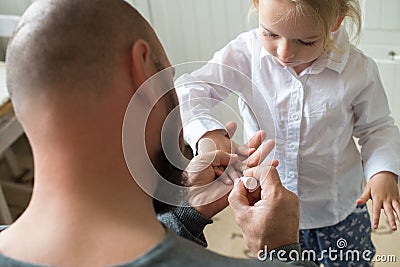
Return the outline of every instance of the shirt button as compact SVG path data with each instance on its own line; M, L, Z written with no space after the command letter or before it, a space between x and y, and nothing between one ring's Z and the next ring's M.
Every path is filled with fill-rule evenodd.
M302 83L300 81L296 81L295 84L296 87L300 89L302 87Z
M292 144L289 144L289 149L291 150L295 150L296 149L296 145L294 143L290 143Z
M300 117L298 113L293 113L295 114L292 114L291 118L296 121L300 119Z
M294 178L296 174L294 171L290 171L288 174L290 178Z

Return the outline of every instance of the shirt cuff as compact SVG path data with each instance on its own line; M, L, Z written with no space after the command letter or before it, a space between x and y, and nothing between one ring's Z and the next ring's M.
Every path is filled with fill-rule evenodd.
M379 166L372 164L366 164L365 168L364 166L365 177L367 178L367 182L376 174L384 171L391 172L397 176L396 179L397 182L400 174L400 162L391 161L393 162L391 162L387 162Z
M210 219L204 218L197 210L190 206L180 206L176 208L175 207L174 212L179 219L185 226L194 236L198 236L202 234L204 230L204 229L208 224L212 224L214 222Z
M183 132L184 134L184 138L186 141L191 147L194 154L195 156L197 153L197 144L200 138L207 132L215 130L220 129L224 130L225 129L223 125L215 119L211 117L206 117L206 116L201 118L197 118L194 120L190 121L185 125L184 126Z

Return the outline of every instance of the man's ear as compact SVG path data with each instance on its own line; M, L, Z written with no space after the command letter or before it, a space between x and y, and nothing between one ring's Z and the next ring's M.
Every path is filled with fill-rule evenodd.
M340 27L342 22L343 22L344 18L345 17L340 17L337 21L335 25L332 27L331 32L336 32L339 28Z
M150 47L148 43L142 39L138 39L133 45L131 49L131 72L133 79L134 84L137 89L140 85L144 83L153 73L154 64L151 57L151 51Z
M133 45L131 51L131 69L132 81L136 90L150 77L155 73L154 62L151 55L151 50L149 44L145 41L139 38ZM147 88L141 91L147 99L149 103L155 103L156 99L153 89L155 88Z

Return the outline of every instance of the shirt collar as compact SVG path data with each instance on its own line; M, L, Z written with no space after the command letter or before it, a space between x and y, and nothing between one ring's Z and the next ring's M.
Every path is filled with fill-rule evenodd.
M347 64L350 52L350 44L348 35L346 31L342 26L340 29L332 34L332 47L327 54L328 61L327 63L327 67L334 70L340 74L344 69Z
M262 67L262 62L264 58L268 56L271 57L272 60L272 55L269 54L264 47L264 46L261 45L260 50L259 68L261 69ZM260 41L261 43L261 40Z
M337 31L331 34L332 42L332 48L328 51L324 53L308 68L306 70L303 74L315 74L321 72L325 67L334 70L340 74L344 69L347 63L349 57L350 49L350 45L348 36L346 30L342 27ZM277 66L282 67L281 65L274 60L272 55L261 45L259 64L260 70L262 67L262 63L265 57L269 57Z

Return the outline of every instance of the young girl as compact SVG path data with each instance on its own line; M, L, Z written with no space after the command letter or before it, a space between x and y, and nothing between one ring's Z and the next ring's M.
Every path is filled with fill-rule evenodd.
M359 4L356 0L252 0L259 14L259 28L242 34L217 53L206 66L190 74L185 74L176 81L176 88L180 99L185 138L194 150L200 138L212 138L218 149L229 150L230 141L212 117L210 110L217 102L223 100L233 91L239 95L239 108L244 121L246 136L251 136L258 130L264 130L276 140L275 156L280 162L278 169L284 185L299 196L301 209L300 239L303 250L313 250L317 256L316 262L329 266L370 266L370 261L376 252L371 240L370 220L365 204L370 197L373 201L372 226L377 229L381 208L383 208L392 229L396 230L395 216L400 217L400 201L396 178L400 172L400 134L391 117L386 96L380 80L376 64L350 43L341 21L346 18L355 23L359 33L361 24ZM250 78L254 86L244 86L242 75ZM353 136L359 138L360 154L353 140ZM363 193L363 176L368 181ZM235 69L240 75L232 74Z

